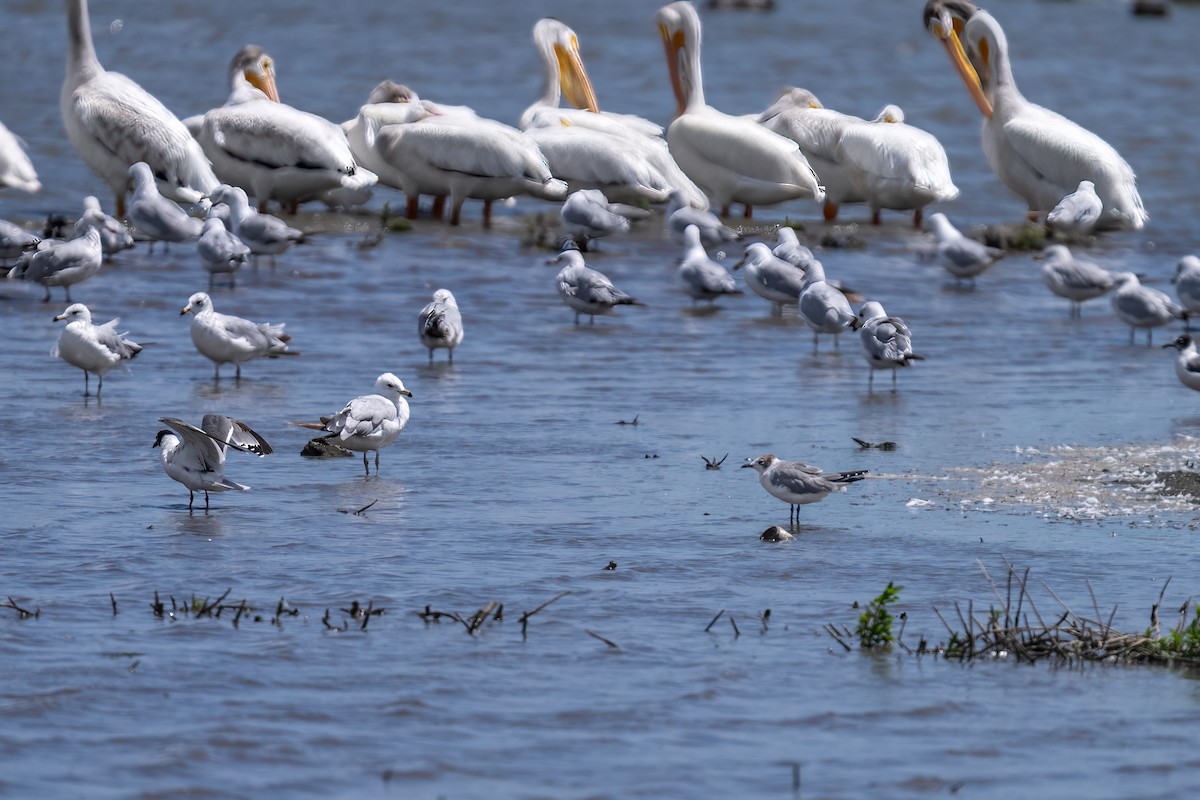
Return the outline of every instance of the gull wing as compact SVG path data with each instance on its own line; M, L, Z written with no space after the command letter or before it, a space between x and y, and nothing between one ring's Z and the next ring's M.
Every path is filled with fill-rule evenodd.
M262 456L271 454L274 450L258 433L241 421L223 415L207 414L202 419L202 433L221 445Z

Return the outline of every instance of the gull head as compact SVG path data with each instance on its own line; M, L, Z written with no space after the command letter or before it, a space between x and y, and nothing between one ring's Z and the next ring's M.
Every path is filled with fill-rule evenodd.
M774 464L778 460L777 457L771 454L765 454L755 458L748 459L741 468L751 468L755 470L760 474L764 472Z
M1193 346L1193 341L1191 337L1187 335L1181 335L1174 339L1173 341L1163 345L1162 348L1172 348L1182 352L1189 349Z
M175 433L170 430L164 429L157 432L152 448L163 447L167 447L178 443L178 438Z
M65 321L69 322L81 321L91 323L91 313L87 306L81 303L76 303L67 307L64 312L54 317L54 321Z
M850 324L851 330L859 330L868 320L886 316L884 308L880 302L876 301L868 301L861 306L855 318Z
M197 292L190 297L187 305L181 310L180 315L185 315L190 312L198 315L204 311L212 308L211 298L205 292Z
M381 374L377 379L375 383L375 391L383 396L400 395L412 397L412 393L405 388L401 380L391 372Z

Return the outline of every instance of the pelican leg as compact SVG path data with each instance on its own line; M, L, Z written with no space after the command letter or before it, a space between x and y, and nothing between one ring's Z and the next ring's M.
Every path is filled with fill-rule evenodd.
M725 205L721 207L720 216L722 218L728 218L730 215L730 205Z
M483 212L483 228L491 228L492 199L488 199L484 201Z
M743 213L743 218L748 219L752 218L752 212L753 208L751 204L744 204Z
M823 207L823 217L825 221L832 222L836 220L839 210L839 205L835 203L826 202Z
M406 218L411 219L415 219L418 217L419 207L419 195L408 195L406 203Z
M444 195L434 196L432 211L434 219L441 221L444 216L445 205L446 199Z
M877 208L872 208L872 214L871 221L872 225L878 226L881 225L881 210Z
M919 230L921 229L923 221L923 208L919 208L914 211L913 224L914 229Z
M116 218L124 222L126 218L126 210L124 192L115 195L115 200Z

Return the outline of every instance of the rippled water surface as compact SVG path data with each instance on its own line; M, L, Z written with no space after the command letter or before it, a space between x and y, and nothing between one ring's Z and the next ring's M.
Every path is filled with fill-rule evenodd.
M1029 569L1040 610L1058 613L1041 580L1079 613L1096 603L1122 630L1142 630L1167 578L1164 624L1200 585L1193 502L1159 495L1157 473L1190 469L1200 455L1200 399L1175 380L1172 351L1133 345L1104 299L1088 304L1080 321L1041 285L1031 257L1013 253L966 292L954 289L900 213L878 228L840 229L866 246L820 250L827 271L908 320L924 362L868 395L866 366L851 335L835 351L749 293L696 312L674 282L675 247L651 219L627 238L603 242L589 261L646 304L578 327L555 295L548 252L528 244L556 207L522 198L484 232L472 204L460 229L425 220L370 247L380 208L403 197L381 190L361 217L307 208L294 222L314 233L307 244L213 292L217 310L286 324L302 357L249 363L241 381L213 382L211 364L194 351L179 309L208 282L191 247L129 251L72 294L148 345L128 374L110 373L103 402L83 397L80 372L48 356L59 329L39 289L0 283L0 596L41 616L0 609L0 795L14 797L793 797L793 763L805 797L1177 797L1193 787L1200 704L1191 673L1143 667L1062 668L844 652L821 626L855 624L860 604L898 582L908 644L947 637L933 610L996 602L979 564L1003 585L1006 560ZM650 3L453 3L420 9L394 3L92 3L97 54L186 116L223 102L228 58L249 40L275 55L284 100L336 120L346 119L382 77L512 123L540 88L529 30L539 16L557 15L577 30L602 106L667 121L672 105ZM1143 233L1106 235L1085 253L1107 267L1135 270L1163 289L1179 255L1197 251L1197 71L1184 68L1200 13L1181 5L1169 21L1134 20L1124 2L1010 2L992 10L1009 31L1017 79L1027 95L1102 134L1135 166L1151 220ZM732 113L761 110L784 84L806 85L832 107L866 116L892 101L945 144L962 197L944 210L961 226L1020 220L1022 207L987 170L978 143L978 113L920 20L921 2L783 2L775 14L705 13L704 58L709 103ZM35 196L0 193L0 218L34 222L52 211L75 215L85 192L112 201L68 146L57 111L66 26L58 3L9 2L0 39L0 119L26 139L46 189ZM163 476L152 443L162 415L195 421L213 410L247 421L276 447L266 460L231 453L227 472L252 492L213 495L211 511L188 513L184 488ZM411 423L368 480L358 460L303 460L305 432L286 423L334 411L386 370L399 374L413 393ZM797 541L770 546L756 536L787 513L739 463L766 451L836 469L870 469L872 478L804 511ZM443 285L457 295L467 332L453 365L429 364L415 332L418 309ZM811 245L828 233L811 202L758 210L751 233L769 234L784 217L804 223ZM155 616L151 606L217 598L224 591L246 614ZM423 622L422 609L471 615L494 600L504 612L472 636L457 621ZM386 610L364 629L344 611L355 601ZM899 443L896 451L860 450L850 437ZM520 615L564 595L521 625ZM701 461L729 454L719 472Z

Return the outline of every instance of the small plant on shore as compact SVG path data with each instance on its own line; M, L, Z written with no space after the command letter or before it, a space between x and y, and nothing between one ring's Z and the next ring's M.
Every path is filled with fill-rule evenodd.
M890 582L883 592L868 604L867 608L859 617L858 625L855 632L863 649L871 649L889 646L893 641L892 624L894 619L887 607L899 599L899 592L903 587Z

